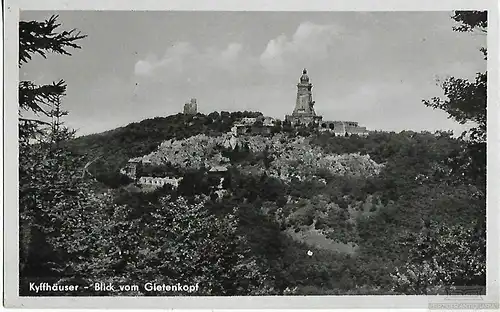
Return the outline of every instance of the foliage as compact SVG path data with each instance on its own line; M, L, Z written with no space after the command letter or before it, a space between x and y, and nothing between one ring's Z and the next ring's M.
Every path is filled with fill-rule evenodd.
M487 79L486 73L480 73L476 76L475 81L471 82L465 79L451 77L442 82L441 86L447 99L443 100L437 97L432 98L430 101L424 101L425 105L436 109L440 109L446 111L450 117L462 124L471 121L478 125L469 131L470 140L484 142L486 138L486 121Z
M35 21L20 21L19 26L19 67L31 60L34 54L38 54L45 58L47 53L54 53L66 55L72 55L68 52L68 48L80 49L80 46L75 42L86 37L75 30L57 32L57 28L61 25L57 23L58 16L53 16L43 22ZM29 112L36 115L49 116L50 105L61 95L65 94L66 86L64 79L59 81L44 85L37 85L31 81L20 81L19 86L20 140L28 140L36 131L40 125L48 125L40 119L24 118L23 113Z
M62 220L57 209L65 209L69 206L78 206L85 203L86 182L82 179L81 160L64 148L62 143L72 138L75 133L64 126L60 119L67 114L61 108L61 98L65 92L65 84L63 80L47 85L38 86L30 81L21 81L19 85L19 171L20 241L20 276L28 276L34 274L44 276L58 275L61 271L61 260L55 251L58 247L52 243L52 239L61 233L59 226ZM49 52L70 55L66 48L80 48L74 42L85 37L72 31L54 32L60 25L56 23L57 15L44 22L20 22L19 67L31 60L33 54L38 54L44 57ZM52 121L22 118L23 114L42 115Z
M487 11L455 11L453 17L452 17L455 21L459 23L459 25L452 28L456 31L465 32L471 32L475 30L478 30L482 32L486 32L488 24L487 19Z
M461 225L453 226L433 222L423 232L409 234L401 244L409 247L409 256L405 265L395 271L393 275L394 283L393 291L409 294L427 295L439 288L458 286L469 286L486 285L486 241L485 232L473 226L465 227Z
M460 123L472 122L475 126L462 134L462 148L453 152L446 165L450 168L448 177L452 177L450 184L474 186L468 193L474 203L468 209L462 209L469 212L468 224L458 222L456 217L450 220L443 219L442 223L438 225L432 223L424 229L424 233L409 236L405 246L412 244L409 248L409 256L403 267L397 268L394 277L396 291L415 294L426 294L430 291L435 291L436 287L486 285L486 263L485 253L486 249L485 209L486 183L486 133L487 73L476 73L476 79L472 82L465 79L450 77L441 83L446 99L435 97L423 103L427 106L443 110ZM487 33L487 12L475 11L455 11L453 19L460 24L453 29L459 32L472 32L477 30L481 33ZM486 60L487 52L484 46L481 50ZM478 225L474 228L470 226L471 222ZM441 171L439 177L444 176Z
M258 293L266 290L265 283L266 275L259 271L256 260L249 256L245 238L237 235L237 220L232 213L220 218L208 215L202 199L189 204L182 196L173 201L167 196L163 196L147 210L132 218L130 207L117 208L113 217L116 221L111 224L111 228L105 235L114 241L109 247L118 248L122 254L126 254L126 263L121 264L121 271L115 271L113 275L103 276L108 278L119 273L125 274L129 281L143 282L150 281L173 284L181 280L187 284L200 284L200 292L196 295L232 295ZM102 259L110 252L105 252L93 258ZM97 275L91 274L87 277L94 280ZM123 261L124 256L116 258Z
M485 191L486 181L486 141L487 117L486 113L487 97L487 72L482 73L477 73L474 81L469 81L461 78L451 77L442 82L441 86L444 92L445 100L435 97L430 100L425 100L424 104L430 107L441 109L448 113L450 118L454 119L460 123L472 122L475 126L462 134L468 145L461 154L456 156L456 167L460 169L460 173L465 181L472 180L483 185ZM487 31L487 11L455 11L453 18L458 24L453 30L460 32L469 32L478 31L485 35ZM484 46L481 50L486 59L487 51Z
M47 52L60 54L71 55L67 50L68 47L78 49L81 47L74 42L87 37L74 29L67 31L63 31L59 33L53 32L61 25L56 22L58 17L56 14L43 22L35 21L20 21L19 26L19 39L20 43L19 48L19 64L27 63L31 59L33 54L39 54L45 58Z
M79 170L81 162L74 156L60 148L55 147L50 143L43 142L36 145L20 145L19 164L20 187L19 191L20 211L20 221L26 235L22 241L21 246L22 253L20 263L21 274L48 274L57 268L53 267L40 268L55 262L54 255L50 255L50 246L44 249L51 261L41 261L36 254L40 253L39 247L33 245L35 236L41 245L45 245L44 237L50 238L55 235L60 235L60 223L63 222L64 216L59 215L62 211L69 210L73 207L78 207L85 204L85 191L88 187L82 177L83 172ZM77 213L75 210L70 213Z

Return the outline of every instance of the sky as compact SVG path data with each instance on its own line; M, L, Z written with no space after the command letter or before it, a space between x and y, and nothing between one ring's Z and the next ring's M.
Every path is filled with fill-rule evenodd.
M326 120L343 120L356 121L370 130L400 131L405 130L424 131L449 130L460 131L464 127L447 118L446 112L426 107L421 100L444 95L436 81L451 76L473 79L475 73L486 71L486 62L478 48L486 46L486 35L452 32L455 23L451 18L453 12L294 12L134 11L23 11L20 20L42 20L58 13L61 30L77 29L88 36L79 42L82 48L70 51L72 56L51 54L45 59L38 56L20 68L20 79L43 84L64 78L68 85L67 94L63 100L63 107L69 112L65 124L78 130L77 135L98 133L148 118L171 115L182 111L184 103L196 97L199 112L251 110L282 119L294 109L298 82L303 68L307 68L312 85L316 112Z

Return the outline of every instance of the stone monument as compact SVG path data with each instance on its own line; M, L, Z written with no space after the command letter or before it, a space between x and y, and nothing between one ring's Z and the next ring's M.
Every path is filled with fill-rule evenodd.
M291 115L285 115L285 121L290 122L293 127L300 125L306 125L315 124L320 132L330 132L340 136L350 135L354 134L364 136L368 135L369 131L364 127L359 126L358 122L350 121L323 121L323 117L316 114L314 107L315 101L313 101L312 92L312 83L311 83L306 69L304 69L299 83L297 85L297 94L295 107Z
M315 101L313 101L312 92L312 88L313 86L306 71L308 70L304 69L300 81L297 85L297 94L295 107L291 115L285 116L285 120L291 123L292 125L301 124L319 123L323 117L316 115L314 108Z

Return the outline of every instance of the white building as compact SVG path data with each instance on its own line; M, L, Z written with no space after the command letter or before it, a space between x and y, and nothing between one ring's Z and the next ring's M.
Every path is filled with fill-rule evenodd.
M249 125L251 125L256 122L257 118L249 117L245 117L241 119L241 123Z
M164 177L166 178L158 177L140 177L139 181L137 182L141 185L146 185L158 187L162 187L167 184L169 184L176 188L179 186L179 182L183 179L181 178L174 178Z

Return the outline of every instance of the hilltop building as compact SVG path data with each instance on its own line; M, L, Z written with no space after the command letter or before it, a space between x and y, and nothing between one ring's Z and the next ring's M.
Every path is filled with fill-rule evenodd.
M141 158L134 158L129 160L125 167L120 170L120 173L127 176L132 179L135 180L137 176L138 170L138 168L141 164L142 163Z
M312 124L317 125L321 132L332 132L340 136L353 134L362 135L368 135L367 127L360 127L358 122L350 121L323 121L322 116L316 114L314 109L315 101L313 101L312 92L312 88L313 86L308 75L306 69L304 69L299 83L297 85L297 95L295 107L291 115L285 115L285 121L290 123L292 126L303 125L308 125Z
M189 115L195 115L198 113L197 106L197 100L194 98L193 98L189 101L191 102L186 102L184 105L183 113Z
M315 112L314 107L315 102L312 97L312 88L313 86L307 74L307 70L304 68L300 81L297 85L297 94L295 108L293 111L292 115L285 115L285 121L289 122L293 125L302 124L318 123L322 118L321 116L317 116Z
M151 164L150 160L139 157L129 160L125 167L120 170L120 173L125 175L134 180L138 184L142 186L161 187L169 183L173 188L177 188L182 178L159 177L143 176L141 174L143 166L147 166Z
M363 135L368 135L368 130L364 127L359 126L359 122L347 121L322 121L319 126L319 132L332 132L337 136L341 136L346 134L350 135L351 134L355 134L365 136Z
M182 178L158 177L140 177L138 181L138 184L145 186L159 187L163 187L163 186L168 184L172 186L173 188L177 188Z
M271 133L271 129L275 126L275 119L271 117L264 116L260 116L255 118L251 118L245 117L238 121L233 124L233 128L231 130L234 135L247 134L267 134Z

